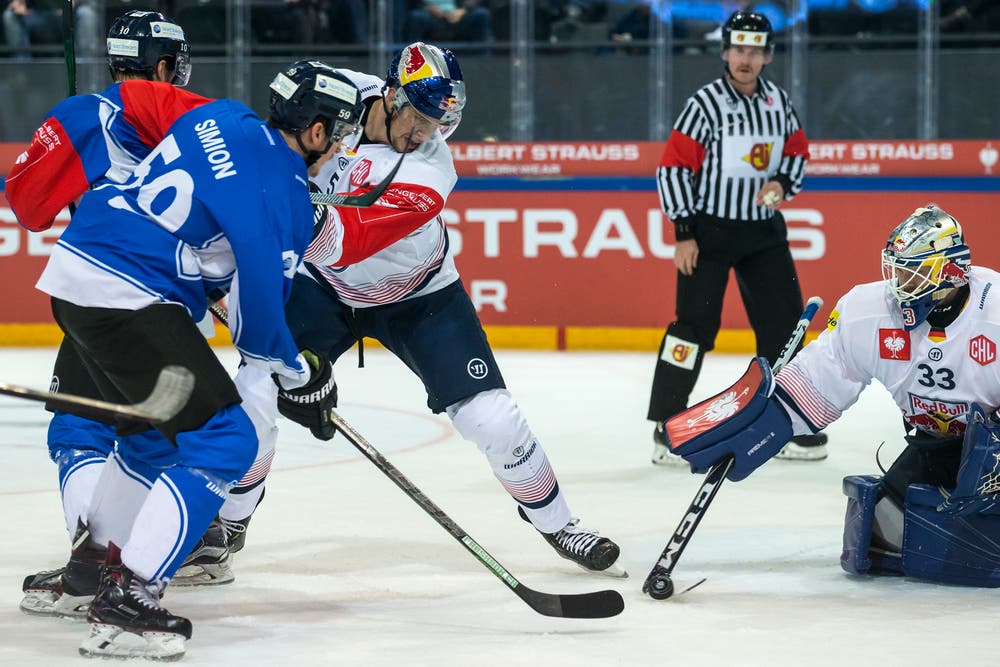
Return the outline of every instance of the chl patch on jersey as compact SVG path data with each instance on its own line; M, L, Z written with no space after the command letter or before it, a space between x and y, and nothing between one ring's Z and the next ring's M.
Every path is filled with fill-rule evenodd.
M972 359L982 366L988 365L992 363L996 360L996 344L990 339L983 335L979 335L969 340L969 354Z
M924 432L940 434L951 437L963 435L967 425L963 420L969 409L969 404L964 402L952 402L934 398L928 398L909 393L910 414L906 416L907 422Z
M689 370L693 369L696 361L699 349L699 345L671 335L667 335L661 356L662 360L672 365Z
M367 182L370 172L372 164L371 160L367 158L360 160L350 173L350 184L356 188L364 186Z
M909 333L903 329L899 328L879 328L878 335L879 355L881 359L904 361L909 361L911 356L911 345Z

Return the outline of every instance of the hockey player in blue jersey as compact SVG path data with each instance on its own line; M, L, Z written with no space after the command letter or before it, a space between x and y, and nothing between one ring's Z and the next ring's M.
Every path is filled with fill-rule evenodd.
M29 146L10 169L6 182L6 196L21 225L34 232L50 228L59 212L76 201L93 185L102 182L122 183L159 142L179 115L212 100L182 89L190 79L189 47L182 28L161 13L132 10L115 19L108 32L108 65L113 83L100 93L74 96L63 100L48 113ZM104 463L116 444L116 437L112 426L58 410L54 412L47 434L49 456L58 466L60 496L70 543L74 543ZM65 567L35 573L24 578L21 609L32 614L83 617L97 588L104 554L75 550ZM60 347L53 372L52 390L95 398L100 394L73 346L66 341Z
M143 425L119 424L119 432L145 436L125 438L105 465L89 509L86 539L94 549L107 548L106 572L90 608L91 633L79 649L86 656L177 659L191 635L191 621L168 612L158 602L165 587L220 508L226 490L247 472L257 449L256 435L233 382L208 345L197 324L207 321L206 295L228 288L232 339L246 362L273 373L284 390L290 392L331 371L311 364L300 354L284 322L283 307L293 276L314 230L307 178L338 150L343 137L355 131L361 112L358 90L349 80L318 62L276 76L267 125L245 106L232 100L217 100L183 114L124 185L102 184L84 196L73 220L55 247L37 286L51 296L54 318L87 365L105 400L133 403L148 395L160 370L169 363L184 366L195 375L195 389L184 410L152 431Z

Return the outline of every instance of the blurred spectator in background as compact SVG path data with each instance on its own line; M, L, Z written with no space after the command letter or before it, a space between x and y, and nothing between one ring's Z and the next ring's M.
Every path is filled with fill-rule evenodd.
M29 59L31 55L30 49L32 45L45 44L59 44L63 43L62 26L62 3L58 0L9 0L3 12L4 39L17 59ZM76 27L75 26L77 52L83 55L90 55L97 52L100 35L97 13L92 5L86 1L77 0L74 4Z
M943 33L1000 32L1000 3L995 0L944 0L941 4L941 22L940 27Z
M281 0L263 5L253 7L252 19L254 33L259 41L267 43L306 44L315 43L319 24L318 4L317 0Z
M633 6L615 22L609 31L608 38L613 42L624 45L634 41L650 40L650 31L651 9L649 4L641 3ZM625 51L631 53L639 50L626 48Z
M424 0L420 6L409 11L404 29L404 41L410 42L425 41L472 41L479 42L492 41L491 16L489 11L481 0Z
M329 31L330 38L334 44L366 44L368 40L368 14L365 0L328 0L322 5L321 11L325 16Z

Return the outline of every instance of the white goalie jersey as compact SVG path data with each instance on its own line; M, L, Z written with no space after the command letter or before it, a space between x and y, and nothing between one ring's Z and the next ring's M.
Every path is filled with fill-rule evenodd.
M813 433L839 418L874 378L890 392L905 421L921 432L946 438L963 436L967 414L972 401L990 410L1000 407L1000 361L997 356L1000 339L1000 273L980 267L970 269L970 294L961 314L944 329L936 329L926 321L911 331L904 330L901 313L883 281L857 286L842 297L830 315L828 327L815 341L807 346L778 374L775 394L790 415L795 434Z

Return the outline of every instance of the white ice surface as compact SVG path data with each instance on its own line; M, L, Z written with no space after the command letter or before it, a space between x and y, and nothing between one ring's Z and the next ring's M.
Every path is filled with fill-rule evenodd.
M640 593L642 581L689 504L700 480L684 470L651 466L651 425L644 419L653 362L652 354L497 352L507 382L546 449L574 513L620 543L631 579L617 580L587 574L557 556L518 515L475 447L459 439L446 419L428 413L421 385L400 363L383 351L367 350L365 369L358 369L353 351L337 364L343 416L515 576L535 590L570 594L613 587L625 596L625 613L607 620L550 619L533 612L340 436L328 443L313 440L305 430L285 421L266 499L251 523L246 549L235 558L236 583L216 588L170 589L164 602L172 612L192 618L195 631L182 664L218 667L248 665L569 665L575 667L606 665L995 665L1000 659L997 591L928 584L905 579L850 577L838 567L844 509L841 481L845 475L877 472L873 450L884 440L883 461L891 461L900 448L900 419L885 390L873 386L830 432L830 458L820 463L772 461L742 483L725 483L675 570L677 591L707 576L700 588L657 602ZM5 536L0 563L0 666L93 665L76 654L85 624L23 615L18 608L22 578L33 571L62 565L68 552L53 466L44 447L47 415L39 404L0 396L0 515ZM45 388L54 350L0 350L0 381ZM695 398L706 396L733 382L746 367L746 357L709 355ZM234 353L224 349L219 355L233 368Z

